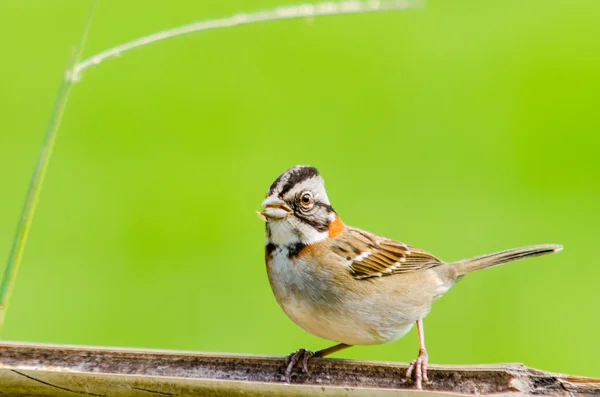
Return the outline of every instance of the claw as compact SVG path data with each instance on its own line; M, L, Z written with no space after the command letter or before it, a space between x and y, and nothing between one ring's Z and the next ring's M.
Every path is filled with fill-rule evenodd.
M286 357L286 364L285 377L288 383L291 381L292 372L297 365L299 363L306 374L310 376L309 365L308 367L309 361L314 355L314 353L303 348L291 354Z
M289 364L290 364L291 360L295 354L297 352L295 352L287 356L286 357L286 363L285 361L286 369Z
M314 356L314 353L310 351L306 351L305 350L304 355L302 362L302 367L305 372L308 376L311 376L308 366L308 363L310 359Z
M406 379L410 380L412 375L413 369L415 373L415 381L417 389L421 390L423 381L429 382L427 371L428 357L427 351L424 349L420 349L419 353L416 359L411 362L406 372Z

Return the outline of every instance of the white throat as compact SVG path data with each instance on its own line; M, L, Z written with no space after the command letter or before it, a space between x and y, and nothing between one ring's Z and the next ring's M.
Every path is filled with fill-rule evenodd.
M276 245L286 246L292 244L300 243L308 245L316 243L325 240L328 236L328 231L320 232L312 227L294 219L292 216L281 220L269 220L267 226L270 232L270 240L269 237L269 233L267 233L267 240L266 244L270 243Z

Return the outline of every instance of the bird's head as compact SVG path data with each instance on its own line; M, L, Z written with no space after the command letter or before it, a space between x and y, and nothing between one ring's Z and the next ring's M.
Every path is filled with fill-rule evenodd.
M266 198L262 204L265 208L259 214L267 223L267 241L276 244L288 244L298 242L305 244L312 244L323 240L330 236L332 227L337 228L343 225L330 203L326 192L323 179L316 168L309 166L295 166L282 173L273 183L268 190Z

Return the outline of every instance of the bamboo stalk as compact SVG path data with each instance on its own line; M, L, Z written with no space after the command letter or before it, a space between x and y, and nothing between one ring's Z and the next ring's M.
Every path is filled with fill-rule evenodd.
M600 379L588 378L546 372L527 367L521 364L506 364L461 366L431 365L429 371L431 381L423 391L416 391L413 384L404 380L406 364L333 359L314 359L311 363L311 377L301 372L288 384L284 378L284 358L174 351L148 350L56 345L40 345L5 342L0 345L0 394L14 396L72 396L76 394L94 396L252 396L256 395L281 396L325 395L332 396L428 396L459 395L531 396L538 395L567 396L600 395Z

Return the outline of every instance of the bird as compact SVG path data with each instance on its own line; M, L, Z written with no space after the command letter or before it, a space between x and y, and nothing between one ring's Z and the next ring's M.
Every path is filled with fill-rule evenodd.
M419 343L418 355L409 365L406 371L406 380L411 381L414 373L414 386L420 390L428 381L428 354L425 343L423 320L429 312L432 304L468 273L524 258L559 252L564 247L556 244L542 244L507 250L454 262L445 262L424 250L345 224L330 203L324 184L324 180L316 168L308 165L298 165L288 169L277 177L270 187L262 204L263 210L256 213L266 224L265 260L269 282L276 300L287 316L297 325L313 335L338 343L331 347L314 352L302 348L286 357L285 378L290 381L295 368L302 369L309 375L309 360L314 357L324 357L355 345L373 345L391 342L404 336L416 324Z

